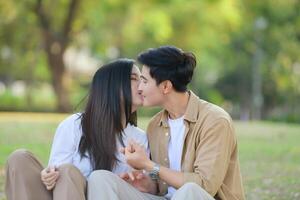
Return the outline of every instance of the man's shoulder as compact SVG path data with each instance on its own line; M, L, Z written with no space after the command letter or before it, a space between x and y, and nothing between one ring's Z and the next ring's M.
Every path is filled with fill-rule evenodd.
M198 104L199 111L198 120L204 120L208 122L208 123L212 123L217 121L224 120L230 123L232 122L232 120L230 116L224 109L217 105L206 101L201 99L199 99Z

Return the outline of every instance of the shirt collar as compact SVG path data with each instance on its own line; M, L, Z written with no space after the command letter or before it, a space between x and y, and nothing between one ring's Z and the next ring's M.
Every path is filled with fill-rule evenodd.
M188 91L189 95L189 99L188 101L187 108L184 114L184 119L189 122L196 122L198 114L197 103L199 101L199 97L195 95L192 91ZM168 122L167 124L168 116L168 111L164 109L162 112L162 114L158 124L159 126L168 127Z

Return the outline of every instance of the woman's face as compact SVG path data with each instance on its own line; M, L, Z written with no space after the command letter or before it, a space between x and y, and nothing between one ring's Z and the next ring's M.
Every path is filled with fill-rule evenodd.
M139 105L140 107L143 103L142 97L139 91L138 92L138 88L140 81L140 77L141 73L139 69L136 65L133 65L132 71L131 74L131 84L132 102L132 112L136 111Z

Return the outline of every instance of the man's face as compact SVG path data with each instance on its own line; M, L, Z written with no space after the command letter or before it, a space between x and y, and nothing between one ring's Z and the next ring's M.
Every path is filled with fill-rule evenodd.
M151 77L149 69L147 66L143 65L141 75L141 81L139 85L138 89L142 96L143 100L143 106L161 106L163 102L164 97L161 86L156 84L156 80Z

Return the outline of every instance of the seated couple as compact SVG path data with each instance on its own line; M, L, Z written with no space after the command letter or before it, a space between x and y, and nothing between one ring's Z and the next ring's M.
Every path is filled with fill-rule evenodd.
M201 99L188 89L187 85L191 82L196 63L196 59L193 54L172 46L165 46L153 49L149 49L139 54L137 60L142 66L141 72L132 59L120 59L100 67L95 74L92 81L85 109L82 113L75 114L67 118L58 126L53 142L48 167L44 168L31 152L24 150L17 150L10 155L7 162L6 173L5 191L8 200L85 200L158 200L169 199L210 200L214 199L229 200L245 200L243 189L238 158L237 142L231 118L224 110L217 106ZM164 109L155 115L150 121L146 133L137 127L137 107L142 106L159 106Z

